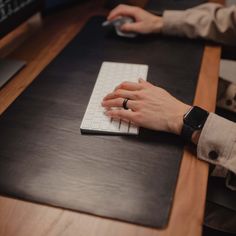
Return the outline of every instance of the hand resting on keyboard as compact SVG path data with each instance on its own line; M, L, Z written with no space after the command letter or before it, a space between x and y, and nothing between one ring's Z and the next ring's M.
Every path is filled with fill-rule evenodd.
M138 78L147 79L148 65L122 63L108 62L103 62L94 87L90 100L83 118L82 123L80 128L82 133L89 133L124 134L130 134L137 135L139 130L138 127L133 125L132 122L126 122L120 119L116 119L110 118L105 115L106 110L102 107L101 103L104 96L108 93L114 90L114 88L122 82L127 81L134 82L138 82Z

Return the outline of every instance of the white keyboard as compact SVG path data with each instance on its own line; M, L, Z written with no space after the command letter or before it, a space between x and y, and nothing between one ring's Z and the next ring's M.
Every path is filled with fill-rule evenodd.
M139 77L145 80L147 79L148 65L136 64L119 63L109 62L103 62L99 73L89 102L80 127L82 133L91 133L124 134L128 134L137 135L139 131L139 128L130 123L120 120L115 120L108 117L104 114L105 109L101 105L103 98L109 93L113 91L116 86L125 81L138 82Z

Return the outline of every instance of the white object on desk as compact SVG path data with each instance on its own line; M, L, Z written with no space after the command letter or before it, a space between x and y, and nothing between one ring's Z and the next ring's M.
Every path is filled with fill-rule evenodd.
M115 120L108 117L104 114L105 109L101 105L103 98L109 93L113 91L116 86L125 81L136 82L141 78L145 80L147 79L148 65L138 64L119 63L111 62L103 62L99 73L89 102L80 127L82 133L97 133L120 134L128 134L137 135L139 131L139 128L130 123L125 122L120 120Z
M220 74L219 72L220 77L231 82L236 83L236 61L230 60L221 59L220 68Z

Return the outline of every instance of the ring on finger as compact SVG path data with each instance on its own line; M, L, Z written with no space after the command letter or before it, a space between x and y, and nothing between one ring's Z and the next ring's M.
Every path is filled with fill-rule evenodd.
M122 105L125 110L128 110L129 109L127 105L127 104L129 100L128 98L125 98Z

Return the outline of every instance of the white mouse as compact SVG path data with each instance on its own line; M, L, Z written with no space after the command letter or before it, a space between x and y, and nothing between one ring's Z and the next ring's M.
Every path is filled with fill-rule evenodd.
M136 33L132 33L122 32L120 29L122 25L126 23L130 23L134 22L134 19L130 17L119 17L111 21L107 21L103 22L102 26L106 27L107 26L113 25L115 28L117 35L124 37L133 38L137 36L137 34Z

